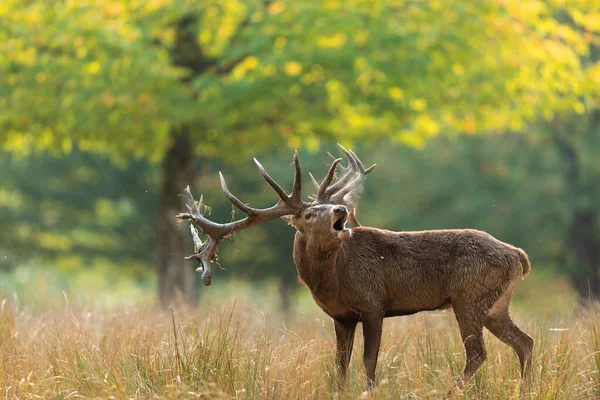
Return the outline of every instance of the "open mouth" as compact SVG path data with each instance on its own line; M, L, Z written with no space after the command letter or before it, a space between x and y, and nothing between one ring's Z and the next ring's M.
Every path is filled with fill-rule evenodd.
M346 228L344 227L346 220L346 216L338 218L334 223L333 226L334 231L337 232L343 231Z

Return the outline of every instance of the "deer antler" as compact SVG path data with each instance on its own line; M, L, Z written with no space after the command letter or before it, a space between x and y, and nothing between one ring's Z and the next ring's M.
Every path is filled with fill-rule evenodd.
M202 195L197 203L191 193L189 186L185 188L184 194L187 198L187 205L188 213L181 213L176 216L179 221L189 220L194 222L208 238L204 243L201 239L198 230L191 223L190 228L194 244L194 254L185 259L197 260L199 266L196 271L202 271L202 280L206 286L211 284L212 273L210 264L217 260L218 246L222 239L237 231L244 229L257 223L281 217L287 215L298 214L310 206L321 203L340 204L346 205L350 211L350 219L355 226L360 226L355 217L356 198L365 180L365 176L373 170L376 165L365 169L359 158L350 150L346 150L343 146L339 145L349 161L346 168L340 166L341 159L335 159L322 183L318 184L311 174L311 178L317 188L317 194L312 202L308 203L302 200L301 187L301 171L297 150L294 155L294 163L295 171L292 192L288 195L255 158L254 160L262 176L278 195L280 199L275 205L269 208L261 209L253 208L245 204L229 191L223 176L219 171L222 190L226 198L238 209L247 214L245 218L227 223L217 223L205 218L205 208ZM342 169L343 176L330 186L338 166Z
M232 203L236 207L247 215L244 219L222 224L211 221L204 216L205 210L202 195L199 202L195 201L188 186L185 191L188 213L181 213L176 216L179 221L192 220L208 237L207 242L202 242L195 227L191 224L190 229L193 237L195 254L186 258L196 260L199 265L197 271L202 270L202 280L205 285L210 285L212 273L210 263L216 259L216 255L220 241L236 231L244 229L254 224L292 214L298 213L311 204L302 202L301 189L301 172L297 150L294 157L295 172L292 193L288 196L275 180L271 178L262 165L255 158L254 160L262 176L278 195L280 199L274 206L264 209L258 209L250 207L243 203L228 190L224 177L219 173L223 193Z
M347 206L350 212L350 219L354 226L361 226L356 217L356 206L357 198L367 175L374 170L377 164L365 169L363 164L353 151L345 149L342 145L338 144L348 160L348 166L344 168L340 164L341 159L335 159L332 155L328 153L330 157L334 160L324 180L319 184L312 174L309 174L313 183L317 189L317 194L314 201L320 203L341 204ZM334 176L337 167L341 168L343 175L335 183L329 186Z

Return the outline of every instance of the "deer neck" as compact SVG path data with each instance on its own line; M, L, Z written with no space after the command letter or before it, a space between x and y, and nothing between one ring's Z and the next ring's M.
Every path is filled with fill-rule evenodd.
M297 232L295 238L293 255L299 278L309 289L314 296L321 299L326 299L335 297L337 293L338 285L337 273L342 261L343 255L341 248L333 249L323 249L318 247L303 235Z

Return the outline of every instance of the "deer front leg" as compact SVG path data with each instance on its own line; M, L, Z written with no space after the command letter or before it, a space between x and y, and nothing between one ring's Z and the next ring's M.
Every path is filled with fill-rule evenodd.
M349 320L334 320L335 332L336 332L337 346L336 360L340 373L340 386L345 379L347 370L351 357L357 321Z
M364 366L366 371L368 388L373 389L375 385L375 374L382 331L383 318L379 316L374 316L372 317L363 317L364 354L363 358Z

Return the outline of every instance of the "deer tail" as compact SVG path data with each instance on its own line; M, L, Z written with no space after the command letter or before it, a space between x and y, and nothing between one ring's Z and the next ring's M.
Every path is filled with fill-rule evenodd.
M522 266L522 274L521 279L525 279L530 272L531 270L531 264L528 255L521 249L517 248L517 252Z

